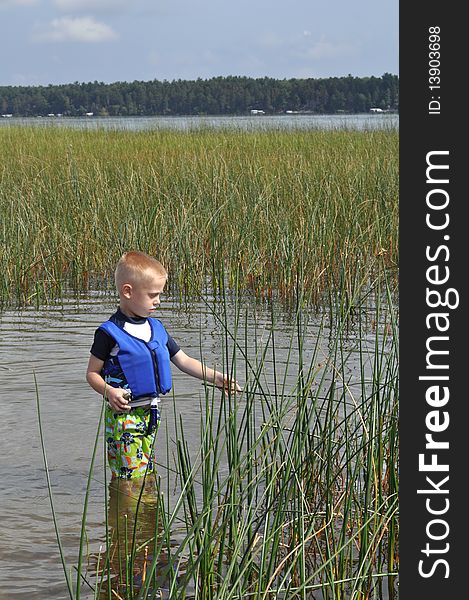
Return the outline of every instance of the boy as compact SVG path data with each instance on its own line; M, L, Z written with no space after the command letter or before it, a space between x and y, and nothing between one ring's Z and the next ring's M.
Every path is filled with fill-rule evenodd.
M209 368L183 352L159 320L151 318L160 303L160 298L167 280L167 272L159 261L138 250L124 253L118 262L115 273L115 282L119 297L119 309L96 330L86 375L87 382L98 393L106 398L106 435L109 465L112 472L112 478L131 479L142 477L154 470L153 446L160 419L158 408L159 395L170 392L172 384L170 361L181 371L199 379L205 380L226 391L240 392L240 387L235 380L231 380L218 371Z

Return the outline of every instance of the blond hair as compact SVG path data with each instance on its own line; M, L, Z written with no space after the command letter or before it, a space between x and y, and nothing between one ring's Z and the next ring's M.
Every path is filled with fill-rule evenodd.
M136 284L141 283L151 277L155 276L167 277L167 272L163 265L156 259L140 251L130 251L124 253L118 261L115 271L115 282L118 293L124 283Z

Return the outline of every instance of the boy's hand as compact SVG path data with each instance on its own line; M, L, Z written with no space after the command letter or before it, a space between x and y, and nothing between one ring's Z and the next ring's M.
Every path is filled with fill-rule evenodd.
M217 388L224 390L225 395L228 395L230 390L232 394L233 393L239 393L243 390L235 379L231 379L227 376L217 372L216 378L214 383Z
M123 412L128 410L129 406L129 400L130 396L129 391L121 388L115 388L111 386L106 386L106 397L112 410L116 412Z

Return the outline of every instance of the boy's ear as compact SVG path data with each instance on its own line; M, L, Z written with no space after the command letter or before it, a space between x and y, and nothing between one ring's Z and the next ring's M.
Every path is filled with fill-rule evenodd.
M132 288L131 284L127 283L124 283L122 287L122 295L127 298L130 298L132 292Z

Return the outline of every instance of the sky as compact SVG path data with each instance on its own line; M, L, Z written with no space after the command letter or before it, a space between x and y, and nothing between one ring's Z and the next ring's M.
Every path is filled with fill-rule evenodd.
M399 62L398 0L284 0L280 2L273 0L0 0L0 85L25 86L97 81L102 82L195 79L234 75L251 77L294 78L322 78L352 75L357 77L380 76L387 72L397 75Z

